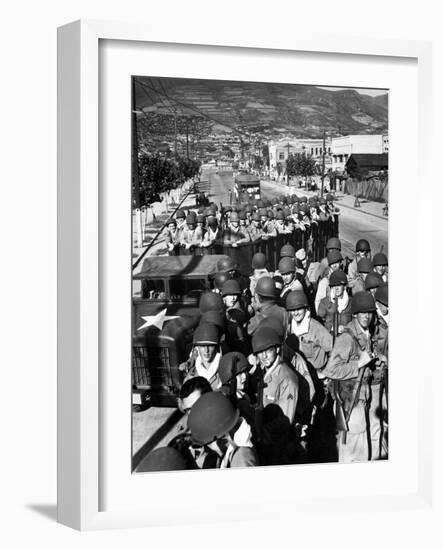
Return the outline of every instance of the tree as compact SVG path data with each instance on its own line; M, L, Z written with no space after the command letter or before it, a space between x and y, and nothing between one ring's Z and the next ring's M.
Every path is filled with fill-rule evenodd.
M306 155L306 153L296 153L294 154L290 154L287 160L286 165L286 171L289 176L302 176L306 177L311 176L315 173L316 164L314 159L310 155Z

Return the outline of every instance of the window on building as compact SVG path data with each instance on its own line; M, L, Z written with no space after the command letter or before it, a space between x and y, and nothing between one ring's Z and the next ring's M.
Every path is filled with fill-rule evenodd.
M318 155L318 149L316 146L315 151L315 155Z
M285 155L284 152L280 152L279 155L279 160L283 160L285 159Z
M329 146L328 148L328 152L330 155L331 151L331 149Z
M314 153L314 148L311 148L311 155L315 154Z
M343 161L343 155L339 155L339 162L342 163Z

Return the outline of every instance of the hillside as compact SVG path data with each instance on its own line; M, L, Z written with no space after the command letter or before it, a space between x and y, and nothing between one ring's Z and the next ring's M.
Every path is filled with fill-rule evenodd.
M388 93L375 97L361 94L351 89L335 91L308 85L201 80L143 77L136 77L136 108L148 112L172 113L202 115L212 120L215 132L232 131L242 131L264 133L271 137L287 133L305 137L321 137L324 130L330 135L388 133Z

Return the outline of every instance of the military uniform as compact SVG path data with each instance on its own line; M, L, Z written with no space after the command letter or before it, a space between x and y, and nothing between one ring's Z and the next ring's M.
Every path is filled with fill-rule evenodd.
M326 329L330 332L332 332L334 328L333 326L335 313L337 309L335 302L331 298L330 296L327 296L320 301L318 311L318 316L323 322ZM351 306L351 301L346 293L346 305L341 305L339 301L337 325L345 327L352 319Z
M324 326L314 319L307 317L306 328L301 334L299 329L295 329L295 321L292 321L289 326L289 334L295 334L298 332L300 351L308 362L315 368L319 375L321 375L321 371L325 366L328 360L328 356L332 349L333 340L331 335Z
M356 398L354 407L349 418L348 426L349 430L346 434L346 441L339 435L338 444L339 462L358 462L387 457L387 445L383 442L380 454L379 449L381 430L381 423L377 411L380 399L380 386L381 376L378 368L373 372L369 364L365 369L360 391ZM325 376L337 382L335 389L343 403L344 410L348 411L358 389L358 378L361 374L358 363L363 350L370 352L373 348L369 330L363 330L356 318L345 326L344 332L337 338L328 363L323 372Z
M274 302L264 302L254 315L250 320L247 326L247 330L248 334L252 335L262 320L268 317L274 317L280 321L283 327L287 328L288 322L288 314L285 309Z
M263 396L263 404L265 408L268 405L277 405L292 425L294 421L298 398L299 390L298 375L278 356L273 365L265 372L264 379L265 386Z

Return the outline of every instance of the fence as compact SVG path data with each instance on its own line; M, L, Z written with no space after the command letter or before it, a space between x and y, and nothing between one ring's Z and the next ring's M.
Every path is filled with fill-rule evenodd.
M358 181L349 179L344 181L344 192L356 196L375 201L384 202L388 202L388 181L382 181L377 179Z
M209 247L195 247L191 250L187 250L181 247L175 252L179 255L188 255L190 254L199 256L209 254L224 254L229 256L238 264L240 272L245 275L250 275L252 270L252 258L255 253L260 252L264 253L268 260L269 268L273 271L277 269L281 247L286 244L291 244L297 250L304 248L311 257L313 261L319 261L326 256L326 244L328 239L332 237L337 237L339 228L338 220L338 216L334 216L334 220L322 221L312 225L310 229L303 231L297 228L292 234L281 234L276 237L272 237L238 245L236 247L220 244L216 244Z

